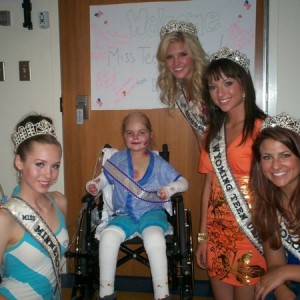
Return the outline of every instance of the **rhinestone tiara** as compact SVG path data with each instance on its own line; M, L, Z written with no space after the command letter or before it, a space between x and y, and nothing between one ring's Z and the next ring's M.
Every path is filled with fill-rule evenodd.
M250 61L247 57L246 54L241 53L239 50L233 50L226 47L223 47L225 48L221 48L218 52L213 53L210 57L210 61L212 61L220 59L229 59L242 66L248 73L250 65Z
M295 132L295 133L300 134L300 121L294 118L287 113L285 112L284 112L272 117L270 116L269 116L265 119L262 125L261 130L265 129L266 128L270 128L279 127L283 128L288 129Z
M160 33L160 37L161 39L166 35L173 32L183 32L188 33L193 35L198 39L196 26L192 23L183 21L175 20L170 20L167 24L167 25L161 28Z
M12 134L12 138L15 145L15 151L21 143L30 138L35 136L42 135L47 135L47 134L51 135L56 138L57 137L56 135L54 126L49 122L44 119L39 122L35 124L34 124L30 122L26 123L25 126L19 126L17 131L16 131Z

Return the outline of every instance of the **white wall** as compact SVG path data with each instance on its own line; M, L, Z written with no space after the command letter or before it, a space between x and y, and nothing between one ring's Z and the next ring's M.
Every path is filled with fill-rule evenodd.
M6 27L0 25L0 61L5 61L6 77L6 82L0 82L0 101L1 105L0 114L0 142L1 146L0 153L0 182L8 194L15 185L15 172L13 168L13 147L10 137L14 127L22 116L31 111L35 111L49 115L54 119L60 141L62 141L62 129L61 114L59 110L59 97L61 96L60 75L59 46L58 6L58 0L32 0L32 14L33 30L23 29L23 9L21 0L0 0L0 10L10 10L12 15L12 26ZM270 0L269 58L268 103L269 113L273 115L279 112L286 111L300 119L299 79L298 72L300 68L299 50L300 46L300 0ZM32 77L31 82L19 82L18 65L19 60L27 60L31 61ZM40 29L38 25L38 15L39 11L48 11L50 18L50 29ZM62 168L59 180L55 187L63 192L63 170Z
M0 181L6 194L10 193L16 182L16 173L13 167L13 145L11 141L11 135L15 126L22 117L30 112L36 112L48 115L53 118L57 132L59 141L62 141L62 117L59 109L59 99L61 95L60 74L59 39L58 14L58 0L32 0L32 15L33 31L23 27L24 18L22 5L23 1L19 0L0 0L0 10L7 10L11 12L12 26L0 26L0 60L5 63L6 80L0 83L0 142L1 146L0 153ZM31 69L31 81L19 81L19 61L30 61ZM38 13L41 11L49 11L50 28L46 29L39 28L38 19ZM62 166L59 179L55 186L56 190L64 191L63 176L63 166Z
M270 23L269 58L269 114L273 115L285 111L297 118L300 119L300 105L298 104L300 100L299 93L299 79L300 61L299 57L300 41L300 20L299 16L300 12L300 0L269 0L270 4Z

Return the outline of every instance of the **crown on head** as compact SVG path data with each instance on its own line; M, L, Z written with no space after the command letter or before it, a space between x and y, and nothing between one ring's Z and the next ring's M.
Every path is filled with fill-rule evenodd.
M225 48L221 48L218 52L213 53L210 57L210 61L212 61L220 59L229 59L242 66L248 73L250 65L250 61L247 57L246 54L241 53L239 50L233 50L226 47L223 47Z
M270 116L267 117L264 121L262 125L261 130L265 129L266 128L270 128L279 127L283 128L288 129L295 132L295 133L300 134L300 121L294 118L285 112L282 113L272 117Z
M44 119L39 122L35 124L34 124L30 122L26 123L25 126L19 126L17 131L14 132L12 136L13 141L15 145L15 151L21 143L30 138L35 136L42 135L47 135L47 134L51 135L56 138L57 137L56 135L54 126L49 122Z
M171 20L167 23L167 25L161 28L160 33L160 37L161 39L166 35L173 32L183 32L188 33L193 35L198 39L196 26L192 23L183 21Z

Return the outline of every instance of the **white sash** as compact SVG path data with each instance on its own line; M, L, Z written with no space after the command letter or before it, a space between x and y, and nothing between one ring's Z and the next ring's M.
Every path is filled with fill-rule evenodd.
M196 106L196 105L191 103L186 100L184 92L183 87L180 87L181 91L181 92L180 96L176 99L176 103L178 107L191 126L202 135L206 132L207 125L206 124L206 118L204 114L200 111L201 108Z
M223 124L222 128L210 145L210 159L224 194L227 202L239 225L240 229L246 234L249 239L258 250L263 253L262 245L259 241L259 238L253 226L251 221L251 217L248 206L247 202L245 199L244 195L237 184L235 180L229 165L227 161L226 153L225 130L225 124Z
M56 237L40 215L39 216L38 212L22 199L16 196L14 196L2 206L7 209L20 225L31 234L31 236L37 240L48 253L50 256L55 274L57 282L54 294L56 294L57 290L61 294L60 277L60 257L61 259L60 245Z
M168 199L163 202L162 201L158 196L156 191L148 191L146 190L142 187L133 179L126 174L114 164L109 160L107 160L103 167L103 169L107 172L117 181L122 185L124 189L125 189L129 192L136 198L142 200L146 202L157 203L165 203L170 201L172 200Z
M300 237L291 235L286 227L285 223L283 218L281 216L280 228L281 226L280 231L283 244L284 247L290 252L299 260L300 260L300 249L299 238Z

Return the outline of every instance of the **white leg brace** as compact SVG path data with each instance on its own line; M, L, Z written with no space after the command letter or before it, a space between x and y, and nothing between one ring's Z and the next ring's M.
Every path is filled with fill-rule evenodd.
M122 230L117 227L110 226L106 228L102 233L99 243L99 257L100 279L100 286L99 293L100 299L107 295L110 295L114 293L114 286L116 267L118 254L120 245L125 239L125 234Z
M148 256L151 270L153 284L154 294L154 300L163 299L169 296L168 279L168 273L166 250L166 244L165 239L164 232L162 228L158 226L151 226L144 229L142 233L143 240L144 246Z

